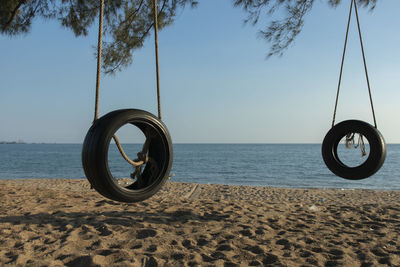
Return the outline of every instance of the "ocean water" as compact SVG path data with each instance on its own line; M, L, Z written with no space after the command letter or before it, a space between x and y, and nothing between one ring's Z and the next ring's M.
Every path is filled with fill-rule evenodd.
M374 175L364 180L354 181L345 180L334 175L326 168L321 156L321 144L174 144L174 161L171 173L171 180L181 182L192 182L206 184L217 184L267 186L293 188L351 188L394 190L400 190L400 145L394 144L387 145L387 156L383 167ZM81 144L0 144L0 179L43 178L85 178L81 163ZM133 169L124 162L116 149L112 148L109 153L110 166L113 174L128 176ZM141 146L133 144L124 145L125 151L139 151ZM355 155L344 155L343 160L347 157L360 159L359 150L354 150Z

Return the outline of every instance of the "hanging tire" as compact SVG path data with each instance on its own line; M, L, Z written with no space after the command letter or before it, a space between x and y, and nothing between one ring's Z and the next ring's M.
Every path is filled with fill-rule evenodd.
M160 189L167 179L172 165L173 155L172 141L166 126L156 117L150 113L142 110L131 109L115 110L107 114L96 121L89 130L83 143L82 156L82 162L85 174L94 189L104 196L110 199L122 202L135 202L142 201L152 196ZM135 181L129 185L121 184L112 174L109 167L108 156L109 146L112 138L116 131L126 124L134 125L140 129L148 140L148 158L152 160L145 164L141 177L145 183L139 186Z
M386 145L382 135L375 127L365 122L357 120L347 120L342 122L341 122L331 128L326 135L322 144L322 157L328 169L338 176L350 180L360 180L369 177L377 172L384 163L386 155ZM349 167L340 160L337 150L340 140L349 133L358 133L364 136L369 141L370 151L368 157L365 162L358 166L354 167Z

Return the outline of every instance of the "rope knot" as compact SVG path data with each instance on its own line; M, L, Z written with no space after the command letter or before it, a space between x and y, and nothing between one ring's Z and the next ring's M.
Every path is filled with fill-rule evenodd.
M353 146L356 150L359 146L361 151L361 156L363 157L367 155L364 139L362 134L359 134L358 142L356 145L354 140L355 136L355 133L348 133L346 136L345 144L346 148L351 149Z
M149 161L149 159L147 153L143 152L138 152L137 155L138 159L137 157L137 161L140 161L138 162L142 161L144 165L145 164Z

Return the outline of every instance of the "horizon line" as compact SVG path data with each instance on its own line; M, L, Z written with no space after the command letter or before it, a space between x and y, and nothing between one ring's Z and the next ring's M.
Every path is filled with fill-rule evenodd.
M304 145L302 144L307 145L307 144L312 145L320 145L323 143L321 142L236 142L238 143L230 142L177 142L173 142L173 144L180 145L216 145L214 144L221 145ZM73 142L69 143L69 142L28 142L19 143L3 141L0 141L0 144L6 145L15 144L13 145L40 144L47 144L52 145L50 144L65 145L69 144L72 145L79 145L83 144L81 142L77 143ZM142 143L137 142L139 143L132 142L134 143L127 142L129 143L121 143L124 144L144 144ZM385 143L387 144L396 145L400 144L400 143Z

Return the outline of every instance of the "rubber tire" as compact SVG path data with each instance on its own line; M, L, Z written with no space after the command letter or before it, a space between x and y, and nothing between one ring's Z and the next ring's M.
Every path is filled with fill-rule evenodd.
M84 141L82 151L82 163L85 174L94 189L99 192L103 196L116 201L125 202L138 202L149 198L159 190L168 178L172 166L173 156L173 149L170 135L165 124L152 114L143 110L131 109L123 109L110 112L96 121L89 130ZM108 149L112 137L119 128L128 123L135 125L145 134L145 129L151 129L152 135L158 136L150 140L148 155L156 161L159 171L157 177L149 177L150 173L147 169L147 164L143 171L142 176L144 180L152 180L151 183L142 188L136 188L122 187L117 184L110 171L108 164Z
M347 120L337 124L329 130L324 139L322 145L322 156L325 163L329 170L330 170L336 175L343 178L351 180L359 180L367 178L374 174L380 169L384 162L386 157L386 145L383 137L377 129L371 125L365 122L357 120ZM338 144L343 137L349 133L360 133L368 140L370 148L369 156L363 164L355 167L349 167L340 161L337 151Z

